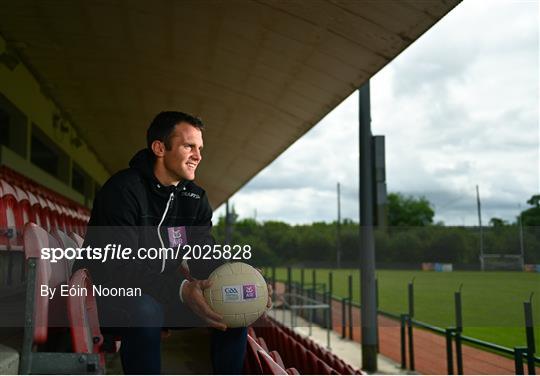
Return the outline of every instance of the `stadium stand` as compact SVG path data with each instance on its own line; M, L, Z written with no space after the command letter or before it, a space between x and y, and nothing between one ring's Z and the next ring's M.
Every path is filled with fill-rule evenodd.
M295 367L286 368L278 352L276 351L269 352L262 347L258 342L262 339L257 337L253 328L249 328L248 335L248 340L244 365L244 374L250 374L263 375L270 374L274 375L299 374Z
M82 245L82 239L89 216L88 209L50 190L4 166L0 166L0 259L0 294L22 292L21 301L24 300L26 325L21 348L19 371L23 373L33 372L44 373L75 373L100 372L104 366L104 356L97 354L92 355L101 344L99 332L95 304L92 300L68 299L50 299L41 296L36 288L43 284L54 286L67 282L71 273L71 263L64 262L52 263L40 259L39 250L45 245L67 247ZM81 271L74 275L71 284L89 283L89 277ZM69 336L71 332L71 344L66 347L62 345L62 337ZM90 352L87 345L90 341L93 345ZM88 334L94 334L89 342Z
M259 336L263 338L269 349L283 355L283 364L287 367L295 367L302 374L363 374L358 370L354 369L329 351L323 348L308 338L303 337L299 334L268 316L262 317L254 328L254 332Z
M40 250L44 247L74 248L82 246L85 229L89 214L87 209L2 166L0 172L0 255L9 255L8 271L9 281L19 278L26 280L25 327L19 371L23 373L76 373L81 374L105 372L105 353L118 351L120 343L116 338L106 338L101 334L95 297L91 294L70 296L63 298L57 294L53 300L41 295L38 289L42 285L56 287L61 284L86 288L91 291L92 281L88 271L83 269L72 272L72 261L64 260L54 263L40 258ZM263 316L255 328L250 326L244 373L255 374L355 374L359 373L328 351L267 316ZM15 254L23 258L18 268L12 258Z
M248 347L246 355L245 369L246 373L257 374L284 374L283 370L288 374L363 374L348 365L325 349L319 346L309 339L302 337L297 333L292 334L293 330L283 330L279 323L266 316L257 323L255 329L249 328ZM278 348L269 352L269 348ZM265 335L267 341L261 336ZM283 360L280 354L284 354ZM268 340L269 345L265 346Z
M51 300L38 294L38 286L43 284L55 287L68 282L71 266L67 259L55 263L39 258L40 249L44 247L59 247L64 248L77 246L77 242L82 242L82 237L74 240L57 228L50 235L42 228L32 223L25 224L24 237L25 254L29 262L26 320L33 323L25 328L21 365L20 369L21 373L47 373L51 372L70 373L100 373L105 371L104 340L100 330L95 298L90 293L86 296L76 295L67 297L67 301L57 298ZM251 327L248 339L248 349L246 359L246 373L255 374L299 374L295 367L286 368L279 353L275 350L268 352L264 338L255 338L255 331ZM53 335L62 335L62 323L67 313L68 326L71 337L71 351L58 352L34 351L40 347L45 348ZM69 281L69 285L87 288L91 292L92 282L87 271L82 269L76 271ZM337 373L326 365L315 359L309 360L318 364L312 369L318 372L323 370L325 375Z
M72 231L83 237L90 212L86 207L66 198L5 166L0 166L0 229L14 228L19 232L18 245L22 245L22 233L23 225L28 222L34 222L48 231L58 228L67 233ZM0 238L0 247L5 244L6 240ZM13 241L11 243L18 244Z
M89 212L87 208L64 197L19 174L5 166L0 166L0 259L0 289L6 286L12 286L23 285L25 280L25 267L23 247L23 229L26 223L33 222L51 232L58 228L68 233L72 232L80 236L84 235L86 224L89 218Z

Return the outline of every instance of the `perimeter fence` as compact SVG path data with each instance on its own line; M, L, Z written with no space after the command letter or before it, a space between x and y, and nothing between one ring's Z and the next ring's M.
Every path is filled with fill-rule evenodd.
M464 374L464 363L463 344L467 344L473 347L514 359L514 369L516 374L524 374L525 368L530 375L536 374L536 368L540 366L540 357L536 355L533 308L532 304L533 294L523 304L523 325L526 345L511 348L468 336L463 334L463 310L461 286L458 291L454 291L454 325L445 327L435 326L415 318L414 280L407 283L407 311L398 314L379 309L379 294L378 281L376 280L377 311L380 318L391 320L399 327L399 349L401 368L412 371L416 370L415 361L417 357L415 353L415 328L423 329L441 336L445 339L446 367L447 374ZM286 278L277 278L275 267L265 269L265 276L272 285L275 293L281 283L282 290L286 295L317 302L330 307L330 309L299 311L295 313L307 320L310 326L313 323L330 330L338 331L343 339L360 340L360 317L361 305L353 299L353 274L349 275L347 279L347 293L345 297L334 294L334 273L329 271L325 280L319 279L315 269L311 269L311 275L308 282L305 268L299 268L300 278L293 278L293 267L286 267Z

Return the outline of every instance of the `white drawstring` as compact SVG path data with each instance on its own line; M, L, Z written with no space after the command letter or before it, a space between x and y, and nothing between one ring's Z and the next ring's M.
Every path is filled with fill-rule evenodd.
M166 262L166 256L167 252L166 252L161 234L160 229L168 211L170 203L174 198L174 192L171 192L171 193L167 202L166 207L160 222L159 222L157 231L158 235L161 245L162 249L160 253L161 253L162 257L162 264L161 273L164 271Z

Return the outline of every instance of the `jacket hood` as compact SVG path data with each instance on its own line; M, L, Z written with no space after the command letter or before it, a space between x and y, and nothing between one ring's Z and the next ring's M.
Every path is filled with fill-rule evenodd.
M147 149L142 149L135 154L129 162L129 166L137 170L146 178L155 179L153 172L153 168L154 158L150 151Z

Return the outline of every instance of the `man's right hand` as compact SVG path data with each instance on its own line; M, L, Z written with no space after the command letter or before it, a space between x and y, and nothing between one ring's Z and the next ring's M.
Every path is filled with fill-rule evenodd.
M203 294L203 290L209 288L211 285L211 281L207 280L195 280L185 283L182 289L182 297L183 301L194 313L200 317L210 326L220 330L225 331L227 327L223 322L223 317L219 314L212 310L206 301Z

